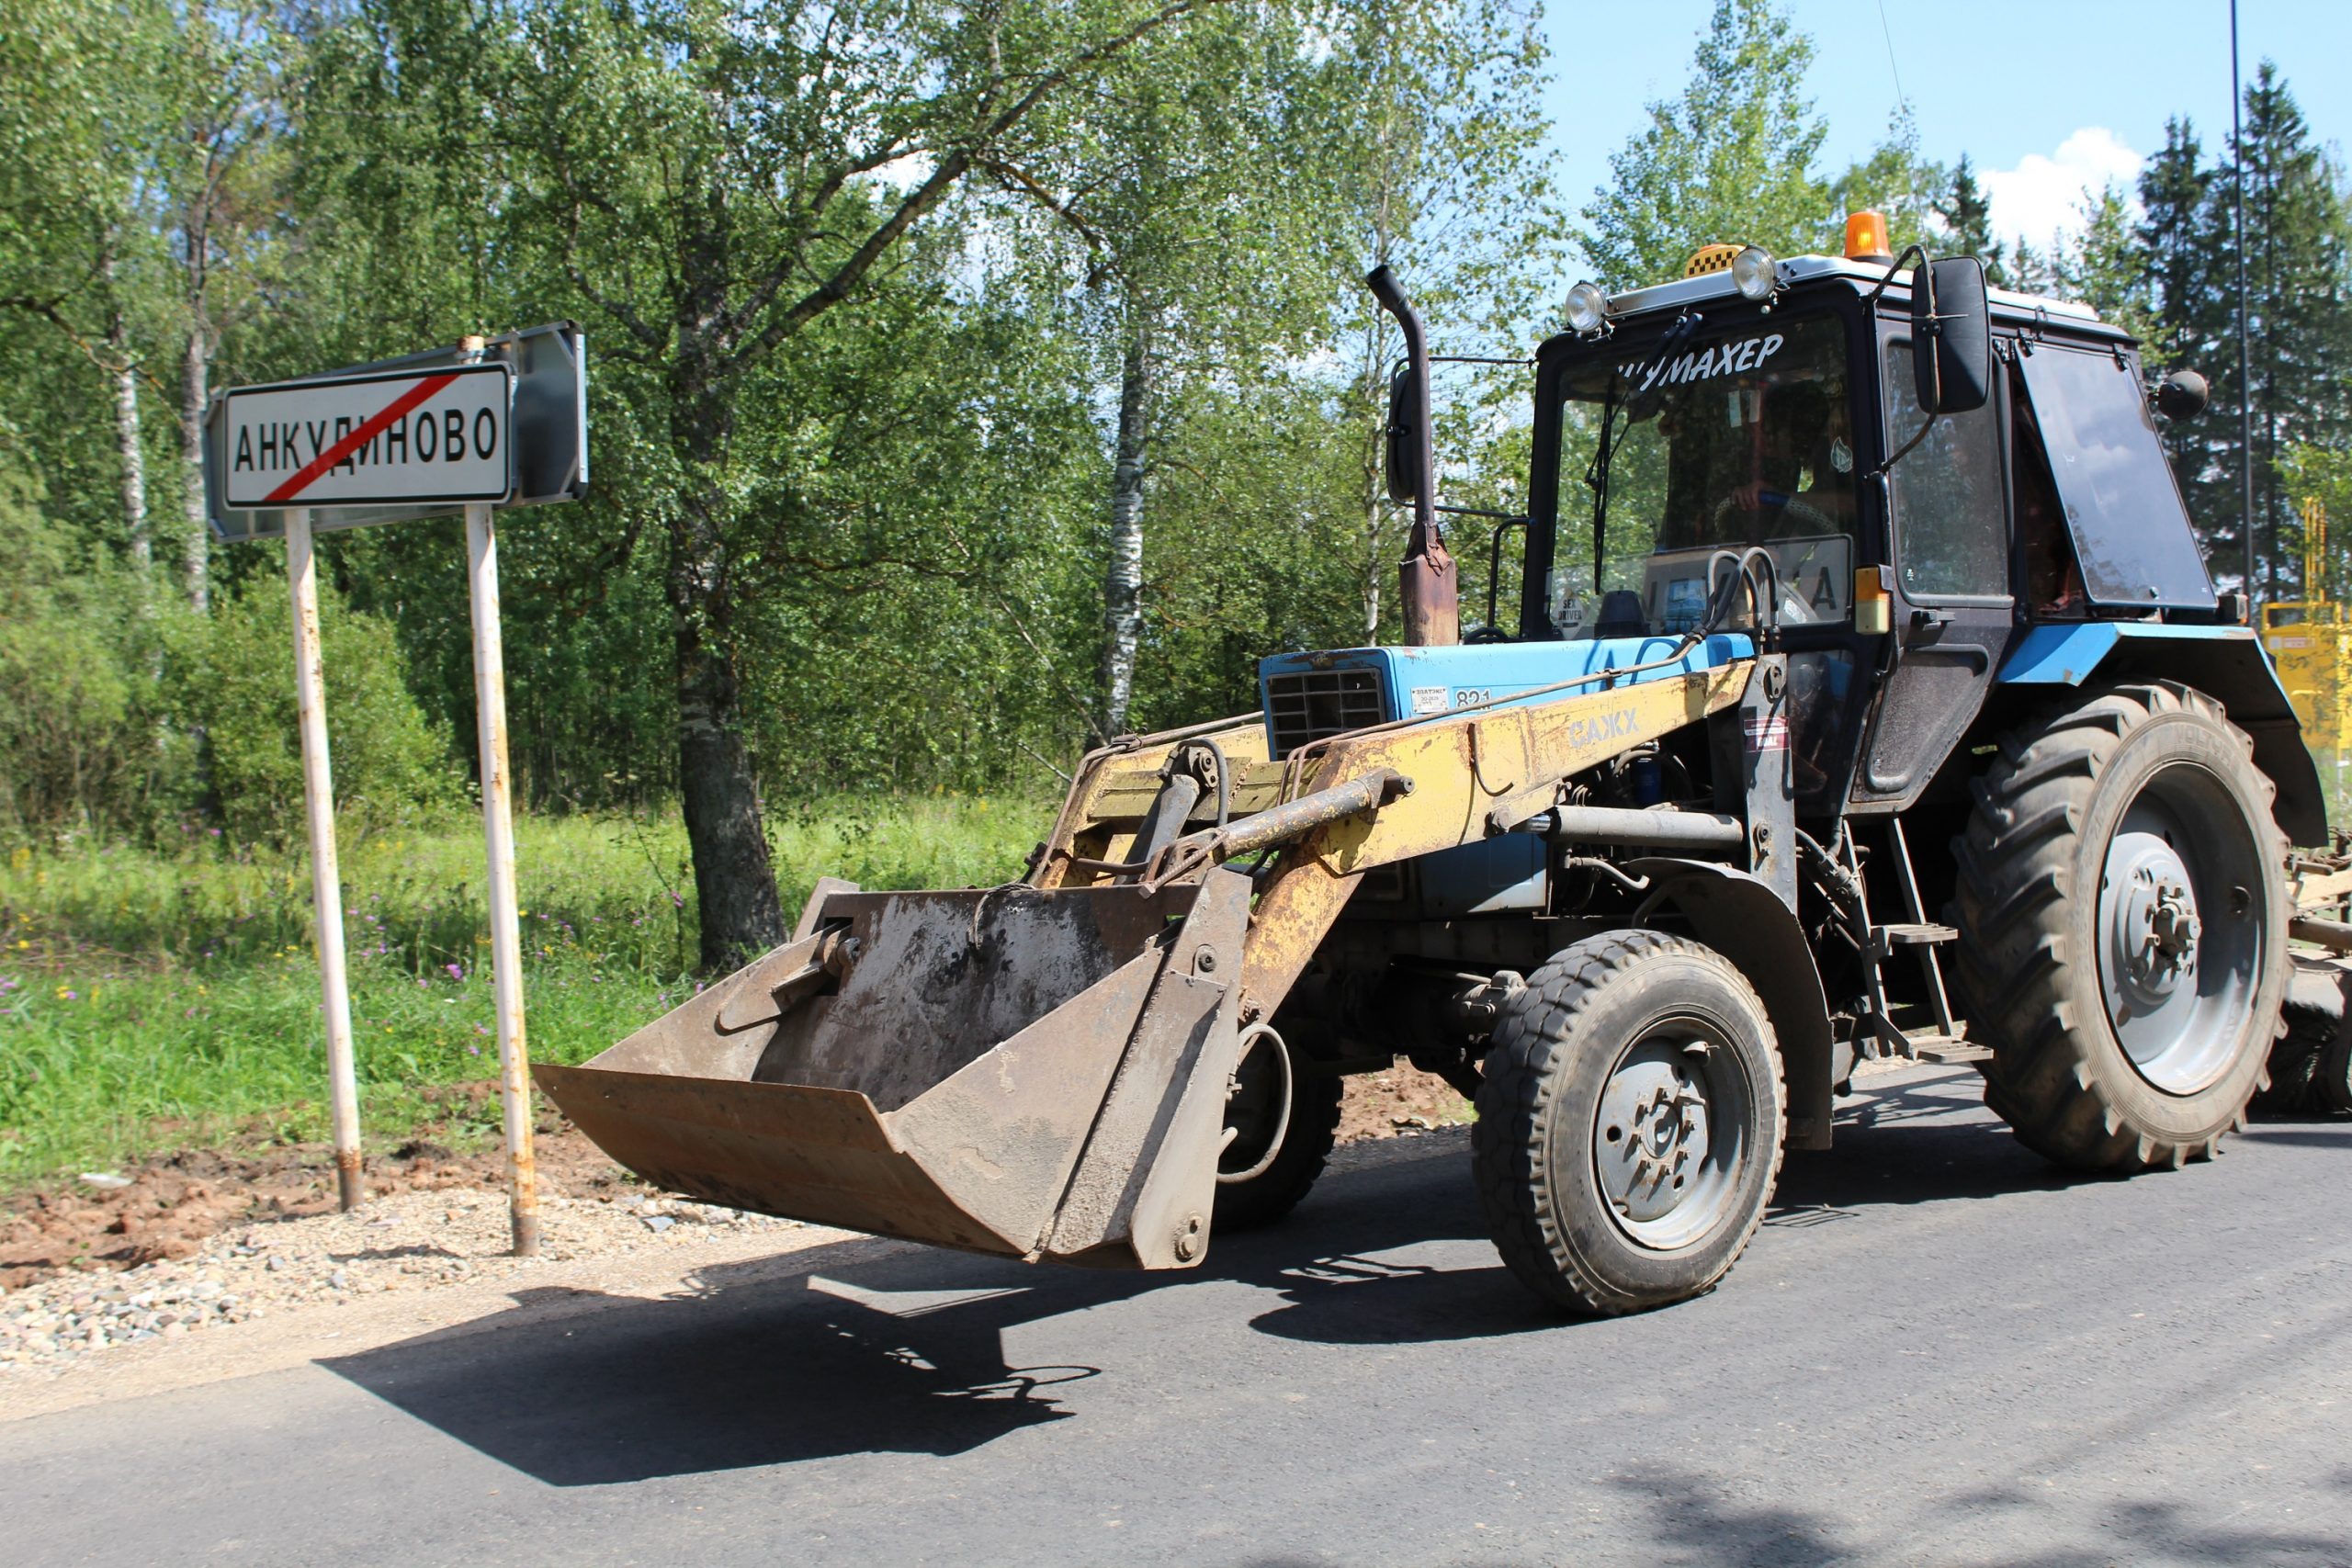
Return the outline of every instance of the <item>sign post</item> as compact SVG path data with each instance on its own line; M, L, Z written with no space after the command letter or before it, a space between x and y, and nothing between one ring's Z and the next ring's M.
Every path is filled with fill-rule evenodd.
M538 1209L520 970L521 963L494 525L493 508L479 502L465 507L478 717L478 739L486 849L498 1054L501 1067L514 1249L517 1256L534 1256L537 1251Z
M316 527L352 527L464 512L465 516L495 1007L514 1254L537 1254L539 1221L526 1038L493 508L578 499L587 485L584 345L576 327L561 323L318 378L230 390L209 413L204 473L211 525L223 540L252 540L284 532L294 610L298 695L339 1187L345 1211L357 1206L363 1189L312 546Z
M342 900L326 723L321 634L310 512L297 507L287 513L285 533L293 621L299 724L309 844L311 855L317 953L322 976L333 1135L340 1208L348 1213L363 1201L354 1051L346 983Z

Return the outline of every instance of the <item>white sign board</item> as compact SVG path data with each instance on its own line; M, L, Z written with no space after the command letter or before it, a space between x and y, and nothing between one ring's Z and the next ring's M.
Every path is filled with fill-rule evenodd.
M227 507L240 509L428 502L504 502L514 486L513 370L501 362L239 389L226 395L220 452Z

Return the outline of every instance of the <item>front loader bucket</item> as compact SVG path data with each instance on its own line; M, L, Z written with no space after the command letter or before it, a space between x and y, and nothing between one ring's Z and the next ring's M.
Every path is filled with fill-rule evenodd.
M537 1083L604 1151L652 1183L709 1202L971 1250L1117 1267L1171 1268L1195 1263L1205 1250L1228 1078L1236 1065L1238 994L1250 889L1247 878L1216 870L1196 886L878 893L820 891L804 933L578 1067L536 1066Z

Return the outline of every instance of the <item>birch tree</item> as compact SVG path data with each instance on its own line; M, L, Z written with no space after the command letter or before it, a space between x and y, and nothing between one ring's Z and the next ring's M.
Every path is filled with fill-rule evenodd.
M1065 136L1030 166L1001 165L999 183L1045 215L1107 375L1111 410L1101 647L1096 695L1102 735L1126 727L1145 618L1147 508L1154 451L1176 396L1201 376L1249 381L1276 359L1306 352L1321 326L1330 288L1347 265L1335 245L1341 172L1327 156L1339 114L1302 14L1284 6L1229 10L1182 32L1156 38L1070 96Z
M152 186L165 91L156 43L165 18L150 6L119 10L74 0L25 0L0 31L0 310L53 332L56 349L82 359L102 378L109 408L121 540L142 579L153 556L141 396L148 366L136 318L152 251Z

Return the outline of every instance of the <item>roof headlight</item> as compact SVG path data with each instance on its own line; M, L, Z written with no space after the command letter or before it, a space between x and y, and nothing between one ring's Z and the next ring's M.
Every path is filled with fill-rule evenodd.
M1566 300L1566 318L1570 328L1577 333L1588 335L1602 330L1607 323L1608 296L1600 287L1590 281L1581 281L1568 290Z
M1777 271L1775 258L1760 246L1748 245L1738 252L1731 260L1730 268L1737 292L1751 301L1763 302L1771 299L1777 288Z

